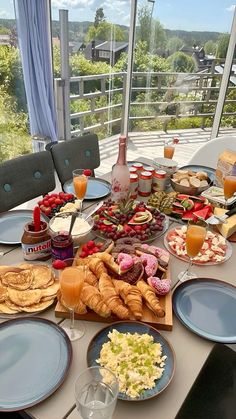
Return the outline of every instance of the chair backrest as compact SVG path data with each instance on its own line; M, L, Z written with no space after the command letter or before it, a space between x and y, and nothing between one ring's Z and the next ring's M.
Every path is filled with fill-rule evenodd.
M79 168L83 169L88 168L94 171L95 168L99 167L100 163L100 154L99 149L98 138L96 134L86 134L86 135L52 145L51 150L55 167L57 174L63 188L64 183L72 178L72 171Z
M4 212L32 199L45 194L54 189L56 185L55 182L54 166L51 153L47 151L43 151L21 156L4 162L0 166L0 212Z
M236 136L222 136L214 139L210 140L202 145L192 156L188 164L198 164L214 168L215 169L217 167L218 155L226 149L230 149L236 151Z

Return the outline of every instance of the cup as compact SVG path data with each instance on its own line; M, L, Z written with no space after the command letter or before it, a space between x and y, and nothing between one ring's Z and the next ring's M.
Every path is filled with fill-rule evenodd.
M119 388L118 380L114 374L109 369L98 366L90 367L81 372L78 377L75 384L75 396L77 409L83 419L111 419L116 405Z

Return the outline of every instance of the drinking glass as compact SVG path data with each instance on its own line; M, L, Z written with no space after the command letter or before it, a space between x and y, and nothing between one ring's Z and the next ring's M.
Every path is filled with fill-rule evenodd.
M181 282L193 278L197 278L197 275L193 272L191 272L193 261L195 256L196 257L201 249L205 240L207 229L207 223L203 220L199 220L195 222L193 221L189 221L188 224L186 236L186 248L187 254L189 258L189 262L188 266L186 270L179 273L178 278Z
M77 169L72 172L73 176L73 183L76 197L80 202L80 215L82 212L82 208L83 200L86 194L87 188L88 178L89 177L84 174L84 169Z
M77 408L80 414L83 419L111 419L116 405L119 390L119 386L117 378L109 369L98 366L94 366L82 371L78 377L75 384L75 395Z
M83 286L87 273L87 266L78 266L74 265L74 259L67 259L63 261L65 266L60 272L59 278L60 282L60 288L62 300L63 305L69 310L70 316L70 321L64 321L62 327L65 331L69 337L71 341L76 340L80 338L84 335L85 331L84 325L80 324L80 328L75 327L74 314L76 308L78 304Z
M174 155L175 147L171 140L166 140L164 144L164 158L172 159Z
M223 182L224 189L225 205L227 209L227 205L228 199L229 199L233 196L236 191L236 176L226 176L224 179L224 184Z

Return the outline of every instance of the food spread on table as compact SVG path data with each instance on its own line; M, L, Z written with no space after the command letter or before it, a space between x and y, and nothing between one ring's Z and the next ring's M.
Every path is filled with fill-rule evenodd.
M114 329L108 335L109 341L103 344L100 353L99 359L96 360L98 364L111 370L117 376L119 383L119 391L124 393L134 399L140 396L141 393L146 389L152 389L156 384L156 380L160 379L164 371L167 356L162 353L162 347L160 343L155 342L153 336L146 333L142 334L136 333L122 333Z
M0 313L8 314L33 313L41 311L52 305L56 297L56 295L59 289L59 283L50 267L45 265L22 263L16 267L12 266L0 266Z
M167 193L167 192L162 191L160 192L156 192L149 197L148 201L148 205L157 208L161 212L165 214L184 221L192 220L196 221L200 218L205 220L210 217L213 213L213 206L209 203L207 199L201 196L194 196L172 192Z
M130 199L117 203L109 199L103 203L103 206L98 209L93 217L94 219L94 224L93 231L98 235L115 240L126 236L135 237L142 241L146 241L156 236L158 232L161 232L164 228L164 224L165 216L158 210L154 208L150 208L143 202L137 202Z
M217 233L211 231L207 231L205 240L203 245L198 255L194 259L194 261L202 264L207 263L221 263L226 259L227 243L224 237ZM169 249L171 249L174 254L180 258L187 259L186 240L187 226L183 226L181 227L177 227L169 231L166 236L166 241Z

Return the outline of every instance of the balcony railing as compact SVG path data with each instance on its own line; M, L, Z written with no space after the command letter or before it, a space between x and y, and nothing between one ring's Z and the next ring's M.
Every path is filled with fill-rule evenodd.
M202 119L201 126L205 125L206 119L214 117L222 75L214 72L208 73L204 71L200 73L193 73L133 72L133 79L130 112L130 131L139 121L150 120L158 120L166 131L169 120L198 117ZM74 77L70 78L70 93L69 97L70 115L71 137L91 131L100 132L105 129L108 134L113 134L122 131L123 122L126 79L126 72L104 74ZM64 121L66 115L64 98L63 87L63 80L55 79L57 109L59 125L60 139L65 138ZM236 100L230 97L229 93L236 90L235 84L229 83L225 105L235 105ZM236 116L236 106L230 106L234 111L224 111L222 116Z

